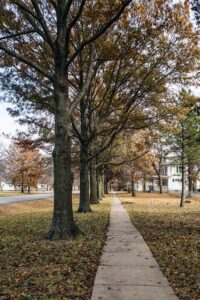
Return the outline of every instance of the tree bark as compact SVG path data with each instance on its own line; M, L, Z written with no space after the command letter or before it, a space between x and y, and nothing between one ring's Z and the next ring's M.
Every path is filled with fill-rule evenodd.
M105 196L105 178L103 172L101 175L101 182L102 194L103 199Z
M98 194L97 192L98 198L98 200L102 200L103 195L102 194L101 182L101 178L100 169L98 169L97 172L97 190Z
M86 98L82 98L80 102L81 120L81 137L80 144L81 142L80 157L80 201L79 205L78 212L83 213L91 212L90 204L89 187L89 170L88 149L88 143L87 145L88 139L88 133L87 118L86 113L87 115L87 103ZM81 79L80 88L82 87L82 81ZM80 76L82 79L82 72L80 72ZM82 69L82 64L80 65L81 69ZM82 56L80 59L82 60Z
M104 179L104 189L106 196L108 193L108 181L106 177Z
M100 167L99 169L98 176L98 182L99 198L101 200L105 197L104 192L104 178L103 171Z
M183 164L182 166L182 183L181 196L180 207L184 207L185 201L185 168Z
M192 197L193 187L192 171L192 168L190 164L188 166L188 184L189 182L188 187L188 197Z
M21 193L24 193L24 174L22 170L21 184Z
M193 181L193 188L194 192L197 192L197 180L196 175Z
M180 207L184 207L185 201L185 169L184 154L184 145L182 145L181 163L182 171L182 185L181 194Z
M185 201L185 131L184 124L182 124L181 136L182 140L181 151L181 159L182 175L182 185L181 194L180 207L184 207Z
M146 192L146 173L144 173L143 180L143 192Z
M52 223L51 228L47 236L50 240L63 239L70 239L75 237L80 232L74 221L72 206L72 182L71 159L71 121L69 113L69 104L68 93L66 83L66 76L63 76L60 80L59 84L55 87L55 104L56 108L55 113L55 146L53 151L54 173L54 207ZM59 76L59 70L57 70L57 76Z
M159 193L162 194L163 193L162 182L162 178L160 174L158 175L159 189Z
M97 190L97 177L96 166L96 162L94 158L90 161L90 203L94 204L98 204L99 203L98 199Z
M136 197L135 188L135 182L132 178L131 183L131 191L132 197Z
M81 145L80 158L80 201L79 205L78 212L83 213L91 212L90 204L89 187L89 166L87 150L84 146L85 145Z

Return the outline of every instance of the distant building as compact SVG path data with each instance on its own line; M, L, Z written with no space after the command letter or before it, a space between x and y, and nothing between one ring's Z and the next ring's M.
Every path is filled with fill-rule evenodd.
M2 182L1 181L0 190L3 191L21 191L21 185L16 185L15 187L12 183ZM53 189L52 185L45 183L38 183L36 188L31 188L31 192L32 190L35 191L49 191ZM24 187L24 191L27 191L28 189L26 185Z
M10 183L9 183L2 181L0 185L0 190L3 191L14 191L17 189Z
M163 192L180 192L182 187L182 176L181 172L182 172L180 164L177 159L173 154L169 154L164 160L161 173L162 183L162 188ZM146 179L146 191L159 191L159 184L158 177L157 175L149 176L147 175L145 181ZM142 178L135 182L135 187L136 191L143 191L144 189L144 179ZM200 192L200 178L197 178L195 182L195 190L196 192ZM188 190L188 186L187 169L186 172L185 180L186 186L185 184L186 191ZM129 180L124 187L126 190L131 188L131 183Z

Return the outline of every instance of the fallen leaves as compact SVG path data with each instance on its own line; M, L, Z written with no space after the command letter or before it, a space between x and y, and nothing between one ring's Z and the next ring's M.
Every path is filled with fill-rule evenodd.
M158 194L150 194L138 194L138 197L132 199L126 195L120 195L120 199L128 201L134 205L125 205L133 223L141 233L159 264L162 270L171 284L179 299L186 300L200 300L200 213L200 201L194 198L190 201L192 202L185 205L185 208L179 208L179 199L175 197L164 194L163 196Z
M39 211L23 214L18 214L0 218L0 229L1 235L0 250L0 282L1 290L0 299L21 299L84 299L82 300L90 299L94 280L101 253L105 240L110 208L110 199L102 201L100 205L94 205L92 208L94 212L87 214L75 214L75 218L78 225L85 234L72 241L60 241L52 242L48 241L43 238L49 229L52 215L51 211L37 210Z

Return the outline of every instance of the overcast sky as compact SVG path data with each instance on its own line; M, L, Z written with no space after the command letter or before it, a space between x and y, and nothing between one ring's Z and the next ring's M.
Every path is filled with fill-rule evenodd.
M19 129L19 124L17 124L11 116L10 117L6 109L9 105L10 104L4 103L0 103L0 133L4 132L5 133L13 133L18 127Z
M15 118L11 117L8 113L6 108L10 106L10 104L6 103L4 103L0 102L0 140L6 143L9 141L2 135L4 134L15 135L15 131L18 129L22 129L22 125L21 127L15 120Z

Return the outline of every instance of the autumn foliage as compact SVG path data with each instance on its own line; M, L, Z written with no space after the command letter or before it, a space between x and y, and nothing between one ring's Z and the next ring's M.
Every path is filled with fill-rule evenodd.
M26 188L30 192L31 188L36 188L39 180L44 173L43 165L41 156L38 149L34 149L23 147L19 145L13 143L8 152L7 158L8 164L8 176L12 183L16 188L20 187L22 193Z

